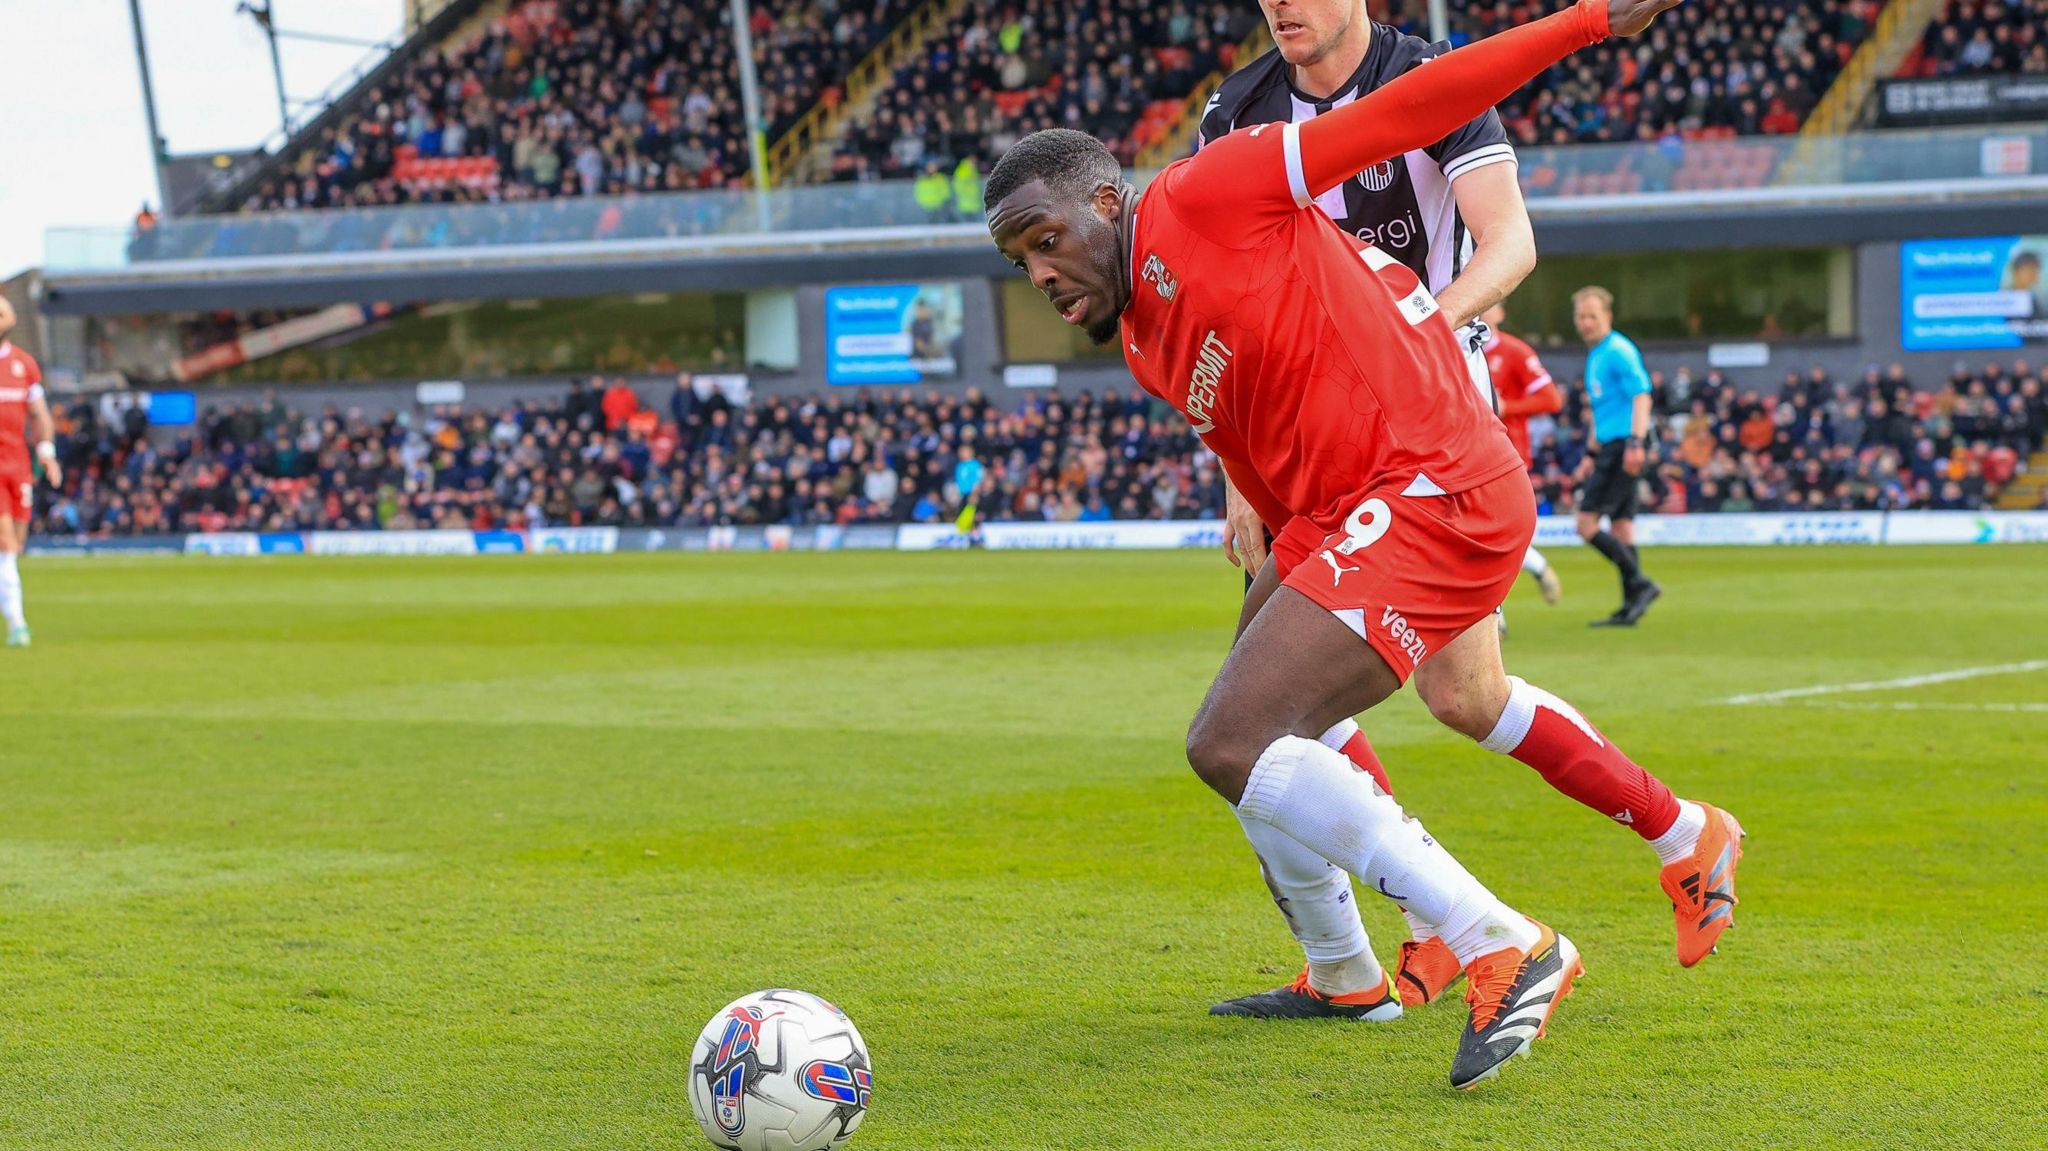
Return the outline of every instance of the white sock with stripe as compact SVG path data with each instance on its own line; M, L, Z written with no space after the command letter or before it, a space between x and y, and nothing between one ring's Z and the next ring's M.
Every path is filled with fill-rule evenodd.
M1546 558L1537 548L1531 546L1526 550L1522 566L1522 571L1530 575L1540 577L1550 566Z

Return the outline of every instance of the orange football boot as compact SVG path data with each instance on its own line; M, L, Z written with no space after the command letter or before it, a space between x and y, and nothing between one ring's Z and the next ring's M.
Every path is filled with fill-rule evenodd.
M1664 867L1659 879L1674 908L1677 956L1682 967L1691 967L1713 951L1722 932L1733 924L1733 912L1736 905L1735 874L1742 852L1743 828L1731 814L1710 805L1700 804L1705 814L1705 825L1692 856Z
M1463 978L1464 973L1455 956L1439 936L1433 936L1425 941L1407 941L1401 945L1394 979L1403 1006L1407 1008L1419 1007L1434 1001Z

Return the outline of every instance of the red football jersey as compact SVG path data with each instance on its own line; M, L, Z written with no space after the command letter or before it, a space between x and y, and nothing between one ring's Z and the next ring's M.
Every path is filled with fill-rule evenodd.
M26 429L29 402L42 396L40 368L33 358L9 341L0 341L0 473L26 476L30 471Z
M1263 521L1276 533L1297 516L1334 531L1364 492L1389 485L1411 496L1463 492L1523 467L1500 423L1473 387L1462 349L1433 297L1403 263L1336 227L1315 205L1302 173L1297 124L1268 124L1233 132L1163 170L1138 201L1132 226L1132 296L1120 322L1127 363L1141 386L1180 409Z
M1554 413L1563 409L1562 397L1534 349L1524 341L1512 334L1494 331L1485 350L1490 376L1501 405L1501 418L1511 440L1519 451L1526 465L1534 461L1527 426L1530 415Z

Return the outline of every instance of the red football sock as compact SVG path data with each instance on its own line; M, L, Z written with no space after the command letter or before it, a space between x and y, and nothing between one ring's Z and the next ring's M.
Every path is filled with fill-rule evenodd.
M1385 768L1361 729L1349 738L1339 750L1360 770L1368 774L1384 793L1392 796L1392 790Z
M1481 744L1489 750L1508 755L1537 770L1551 787L1631 829L1645 840L1654 840L1669 830L1679 814L1678 802L1668 787L1626 756L1565 701L1512 676L1510 699L1492 734Z
M1382 792L1392 795L1386 769L1355 720L1347 719L1332 727L1320 737L1319 742L1347 757L1356 769L1369 775Z

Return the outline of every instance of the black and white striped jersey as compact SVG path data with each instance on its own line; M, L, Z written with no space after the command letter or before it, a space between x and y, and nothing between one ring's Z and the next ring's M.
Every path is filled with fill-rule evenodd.
M1442 292L1471 256L1472 244L1451 192L1451 183L1465 174L1496 163L1515 163L1516 157L1496 112L1489 111L1436 144L1373 167L1318 196L1317 204L1340 226L1404 262L1432 292ZM1292 87L1289 68L1276 48L1226 79L1208 105L1199 130L1198 147L1242 127L1275 122L1300 122L1349 103L1449 49L1374 23L1370 48L1358 69L1343 88L1323 101L1311 100Z

